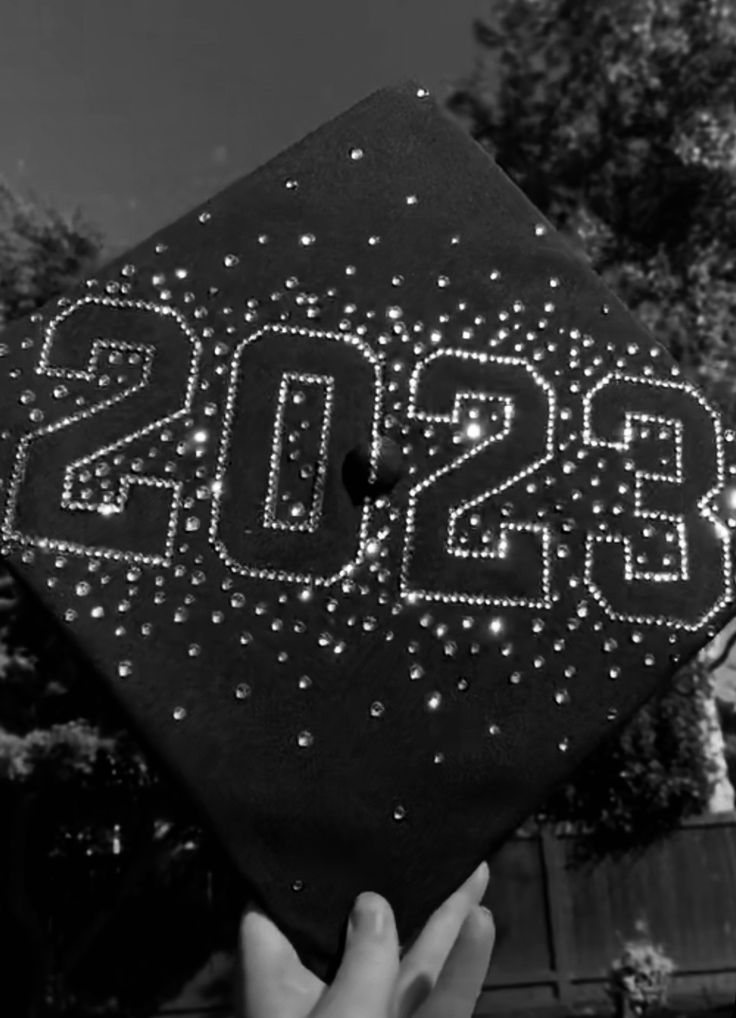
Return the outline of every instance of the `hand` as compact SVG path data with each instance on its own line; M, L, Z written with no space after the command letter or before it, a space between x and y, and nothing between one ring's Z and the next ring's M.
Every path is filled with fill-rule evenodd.
M351 915L342 962L332 985L328 986L302 965L293 946L263 912L253 906L247 908L241 921L237 980L241 1003L238 1018L471 1018L487 971L495 939L495 927L491 913L479 906L489 880L488 866L484 863L437 909L402 958L392 907L382 896L369 892L361 894ZM372 915L377 914L382 920L377 928Z

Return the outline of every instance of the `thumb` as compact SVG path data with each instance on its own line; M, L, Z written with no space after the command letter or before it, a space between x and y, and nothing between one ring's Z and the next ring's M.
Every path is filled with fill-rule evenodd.
M268 916L256 904L250 904L246 909L241 920L235 994L237 1005L236 1014L244 1018L268 1018L277 1014L281 1018L295 1018L310 1013L324 990L324 983L303 966L293 946Z
M342 962L333 982L323 998L315 1018L343 1018L347 1013L353 1018L387 1018L399 970L399 946L395 920L390 904L380 895L370 892L365 892L357 898L349 920L346 946Z

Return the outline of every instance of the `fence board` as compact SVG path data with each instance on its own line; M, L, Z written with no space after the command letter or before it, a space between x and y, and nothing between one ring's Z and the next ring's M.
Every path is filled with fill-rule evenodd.
M551 1016L569 1014L572 1007L610 1007L603 985L612 959L620 953L622 939L635 935L637 919L646 919L654 942L660 942L676 963L671 1002L682 1007L694 1003L704 1007L732 1004L736 990L736 813L696 818L685 822L664 842L636 858L577 868L571 866L575 837L550 831L517 833L502 848L492 862L488 892L483 900L493 909L498 937L489 973L475 1011L476 1018L513 1012ZM176 1001L177 1008L187 1009L186 995ZM196 1015L224 1013L196 1009ZM173 1018L171 1009L160 1012ZM196 995L196 980L190 991Z

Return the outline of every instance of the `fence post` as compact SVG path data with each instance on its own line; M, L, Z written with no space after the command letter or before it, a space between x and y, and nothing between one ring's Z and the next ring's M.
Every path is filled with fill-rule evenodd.
M543 865L547 912L550 926L552 959L559 1002L568 1007L573 1004L573 989L571 980L574 968L574 949L570 919L570 898L565 866L565 853L560 839L555 835L547 824L541 824L540 829L540 840Z

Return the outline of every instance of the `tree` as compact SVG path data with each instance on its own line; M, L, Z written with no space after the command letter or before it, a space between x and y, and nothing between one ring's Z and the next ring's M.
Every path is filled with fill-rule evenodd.
M100 1015L105 1013L148 1014L202 963L218 940L217 929L232 908L213 908L210 880L214 870L226 886L229 868L202 836L184 804L132 738L119 711L59 635L56 625L17 589L8 572L0 569L0 812L3 834L0 840L0 956L3 960L3 1011L15 1015ZM95 271L101 256L101 237L79 214L67 217L35 200L21 197L0 181L0 326L31 312ZM232 939L230 929L218 939Z
M63 293L95 266L101 253L102 240L98 231L86 223L79 212L67 217L50 207L14 192L5 181L0 180L0 325L29 314L56 296Z
M702 730L709 679L705 666L697 661L677 674L671 686L647 703L617 737L602 745L574 778L552 794L540 813L540 819L553 823L572 824L579 834L577 853L581 860L620 856L643 849L675 830L683 817L705 813L711 792L715 767L707 752Z
M736 11L731 0L496 0L493 19L475 24L478 57L474 72L453 91L448 102L452 112L663 344L668 345L686 374L702 385L733 420L736 409L736 346L733 342L736 314Z
M477 57L474 71L451 91L447 107L673 355L687 376L704 388L732 422L736 414L736 10L728 0L496 0L492 17L475 23ZM596 856L643 846L672 830L681 818L705 811L713 785L713 769L704 748L708 681L704 662L686 667L669 690L646 706L616 740L602 747L588 767L551 798L542 816L575 824L584 833L583 852Z

